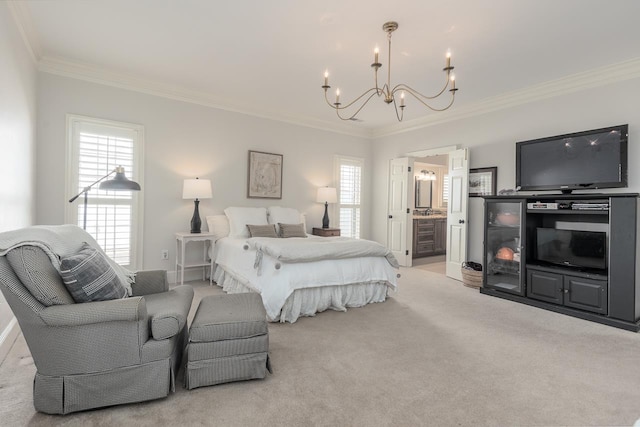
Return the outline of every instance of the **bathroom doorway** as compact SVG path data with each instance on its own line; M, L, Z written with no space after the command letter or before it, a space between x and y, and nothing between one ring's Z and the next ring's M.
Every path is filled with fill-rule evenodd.
M390 160L387 233L387 244L402 266L412 267L413 263L414 241L425 246L417 248L423 254L437 255L432 251L441 251L445 254L446 276L462 281L461 265L467 256L467 216L469 161L469 149L461 149L455 146L449 146L432 149L410 152L401 157ZM443 180L447 183L448 192L445 205L443 190L434 187L433 183L424 193L420 183L418 198L431 205L430 210L416 208L416 174L423 174L423 169L414 167L415 160L428 165L439 166L437 162L429 158L446 154L448 158L447 174L443 174ZM445 228L439 232L447 237L444 248L435 249L436 242L443 241L435 239L436 227ZM433 229L433 242L426 243L413 233L431 233L420 228ZM414 216L433 217L429 219L440 220L440 224L418 224L414 230L414 221L422 219ZM434 212L438 213L446 206L446 218L434 218ZM429 169L425 169L424 175L430 175ZM419 200L419 206L424 203Z

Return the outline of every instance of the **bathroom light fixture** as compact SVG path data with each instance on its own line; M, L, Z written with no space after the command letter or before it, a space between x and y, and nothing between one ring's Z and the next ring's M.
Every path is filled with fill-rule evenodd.
M429 180L433 181L436 180L436 175L434 171L425 170L421 170L421 174L418 177L419 181L420 180L426 181Z
M405 94L410 95L428 108L434 111L442 111L446 110L452 106L455 99L455 92L458 90L455 85L455 77L451 72L454 68L451 64L451 54L447 51L446 58L446 65L443 69L447 75L444 87L435 95L429 96L423 94L403 83L398 84L392 88L391 85L391 35L398 27L398 22L390 21L383 24L383 29L387 34L388 41L387 82L380 88L378 84L378 70L383 66L379 61L379 51L377 47L374 51L374 62L370 65L374 70L375 87L369 89L363 93L354 100L344 105L340 101L340 88L336 89L336 95L335 102L330 102L327 96L328 89L330 88L328 79L329 75L328 69L324 74L324 83L322 87L324 90L326 103L332 108L334 108L338 117L343 120L356 120L356 116L371 99L375 95L382 96L385 103L389 104L393 103L396 115L398 121L402 121L405 107ZM445 108L436 108L429 104L428 102L441 96L449 86L451 94L451 101ZM352 107L356 111L348 116L343 116L339 113ZM399 106L397 105L395 95L400 92Z

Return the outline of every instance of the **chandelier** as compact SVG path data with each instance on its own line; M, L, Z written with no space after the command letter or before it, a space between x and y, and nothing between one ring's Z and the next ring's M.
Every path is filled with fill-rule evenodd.
M374 62L370 65L374 70L375 86L369 89L352 101L344 105L340 101L340 89L336 90L335 102L330 102L327 96L328 89L330 88L328 80L329 74L326 70L324 74L324 85L322 85L325 95L325 100L330 107L335 109L337 116L343 120L356 120L356 116L374 96L383 97L384 103L393 104L398 121L402 122L405 106L405 94L411 95L422 104L433 111L444 111L451 107L455 99L455 92L459 89L455 88L455 77L451 72L454 68L451 64L451 54L447 51L446 60L446 66L442 69L446 74L446 81L444 87L436 94L429 96L425 95L403 83L391 87L391 35L398 27L398 22L390 21L383 24L383 29L387 34L389 48L387 66L387 82L380 88L378 82L378 70L383 66L379 61L379 50L376 46L374 53ZM448 87L451 94L451 101L445 108L436 108L429 104L430 101L437 98L445 92ZM355 110L353 114L344 116L341 112L345 113L347 109ZM396 95L399 91L400 95L399 106L396 102Z

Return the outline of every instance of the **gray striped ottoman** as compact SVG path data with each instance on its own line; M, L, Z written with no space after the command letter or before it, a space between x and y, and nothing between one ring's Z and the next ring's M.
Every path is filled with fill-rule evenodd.
M271 372L268 354L269 341L265 310L260 295L256 293L240 293L209 296L202 299L190 328L187 349L187 359L184 379L186 388L190 390L199 387L235 381L264 378L267 371Z

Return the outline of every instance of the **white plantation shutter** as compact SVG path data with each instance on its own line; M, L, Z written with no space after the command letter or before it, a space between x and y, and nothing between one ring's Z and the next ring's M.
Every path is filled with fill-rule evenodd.
M449 193L449 176L445 174L444 176L443 174L442 191L442 206L446 206L448 205Z
M342 236L360 238L361 216L361 195L362 191L363 159L338 157L337 162L338 175L337 179L338 183L338 202L339 222Z
M141 148L143 132L140 126L73 116L69 118L70 139L70 163L68 181L69 195L74 195L120 166L124 168L126 177L140 183ZM107 191L99 189L99 184L95 184L88 193L88 197L86 230L93 236L107 254L119 264L132 269L139 267L141 246L138 234L138 220L140 212L139 199L139 192L125 191ZM70 205L67 222L83 226L84 208L83 195ZM113 174L106 179L112 179Z

